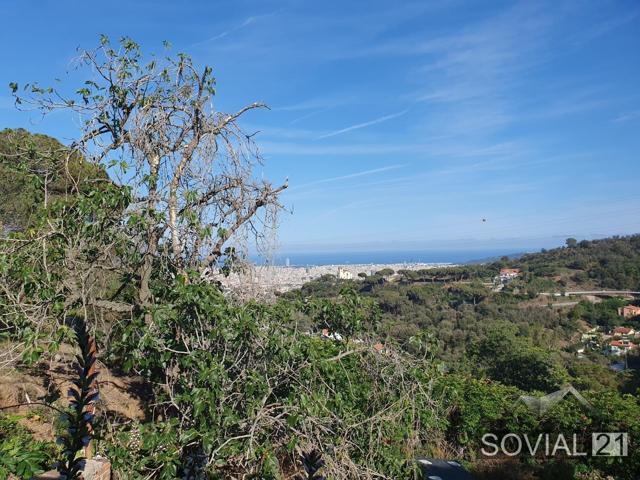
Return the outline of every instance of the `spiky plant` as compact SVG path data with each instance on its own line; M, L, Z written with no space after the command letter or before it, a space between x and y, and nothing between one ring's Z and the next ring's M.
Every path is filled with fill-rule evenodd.
M307 476L298 476L296 480L326 480L324 476L317 473L325 464L320 451L314 449L309 452L303 452L301 455L301 460Z
M81 319L76 319L74 326L77 342L80 349L80 354L76 355L76 362L74 366L78 376L73 382L75 387L70 388L68 394L70 398L70 411L64 414L67 427L66 434L59 437L58 442L63 446L62 459L57 467L62 479L70 480L78 478L84 467L86 460L84 454L78 455L79 451L87 448L93 436L94 418L93 407L98 398L98 392L95 387L95 383L98 373L95 369L96 358L95 343L89 336L85 322Z

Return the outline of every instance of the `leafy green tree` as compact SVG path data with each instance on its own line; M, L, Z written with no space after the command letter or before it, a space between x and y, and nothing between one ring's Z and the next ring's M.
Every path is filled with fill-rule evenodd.
M215 81L211 67L198 68L187 55L145 58L137 44L129 38L122 38L118 49L103 35L98 49L81 51L79 65L92 73L72 97L56 89L27 83L21 90L17 84L11 85L17 104L39 108L44 114L60 110L73 112L82 119L82 133L71 149L94 164L109 171L115 182L128 190L132 199L120 220L123 230L134 240L131 267L121 287L135 290L132 307L146 309L153 303L154 293L150 280L159 274L158 266L184 278L203 276L221 262L234 259L237 251L228 244L241 233L263 232L261 225L273 225L280 206L277 200L286 183L277 187L253 174L253 167L262 160L251 136L244 133L237 122L248 111L263 108L263 104L253 103L232 114L218 112L213 107Z
M576 247L578 242L577 241L575 238L569 237L571 238L567 238L565 243L568 248L572 248Z
M475 281L467 284L457 284L449 290L450 294L458 301L462 303L469 303L473 305L476 305L484 300L488 296L489 292L487 288L482 285L479 281Z
M618 308L627 304L627 301L617 298L610 298L598 303L594 303L586 301L581 301L574 307L570 313L572 318L585 320L591 324L609 328L621 324L622 320L618 313Z
M473 348L472 354L479 362L488 376L507 385L511 385L526 391L535 391L550 392L558 388L568 377L565 371L554 360L550 352L539 347L535 347L525 338L518 336L505 324L502 329L493 330Z
M391 478L410 478L411 467L406 460L417 455L417 448L426 448L428 433L424 426L435 422L430 390L423 387L438 374L431 356L409 357L377 354L366 344L356 349L351 342L328 342L314 336L299 333L290 327L297 305L287 302L267 306L251 302L241 305L231 305L212 284L177 284L154 309L154 322L150 326L141 319L118 325L120 342L113 354L125 368L143 374L155 388L157 412L162 412L166 420L141 428L142 439L139 453L125 447L132 436L126 431L108 447L110 458L117 456L116 466L131 478L145 477L155 472L167 479L191 475L196 478L231 478L241 473L260 478L281 478L289 470L294 450L312 445L325 448L326 465L323 471L330 478L361 478L373 471ZM344 291L340 298L329 305L324 298L314 302L318 317L331 321L338 314L337 328L355 328L367 318L367 302L352 291Z
M336 299L316 299L309 301L304 304L305 311L313 320L318 331L326 327L330 332L340 334L348 340L366 327L375 327L378 312L374 302L361 296L352 287L344 287Z
M10 231L21 230L35 224L49 205L55 202L99 186L108 179L106 172L101 168L87 162L78 154L51 137L39 134L32 134L23 129L6 129L0 132L0 230Z

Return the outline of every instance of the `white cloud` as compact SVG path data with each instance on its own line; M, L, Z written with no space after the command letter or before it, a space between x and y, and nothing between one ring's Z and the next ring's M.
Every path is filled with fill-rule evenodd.
M344 105L344 104L352 102L355 96L354 94L334 94L321 97L311 98L290 104L278 106L274 106L273 111L301 111L331 108Z
M357 124L335 131L324 134L318 137L318 139L322 139L331 137L370 126L388 121L397 118L406 114L410 110L408 109L403 110L403 111L373 119L373 120Z
M613 121L618 123L620 122L624 122L640 118L640 110L634 110L636 111L632 111L621 114L615 118L614 119Z
M344 175L321 179L295 186L289 190L292 190L312 186L320 184L336 182L360 177L367 176L398 169L406 166L406 164L398 164L396 165L391 165L374 169L367 170Z
M207 39L193 44L192 43L191 47L195 47L204 45L223 38L227 37L231 34L239 31L255 23L259 18L266 17L273 15L278 12L274 12L262 15L250 16L243 21L239 24Z
M421 143L403 142L377 143L355 143L331 145L305 143L260 141L260 148L263 153L270 156L275 155L293 155L304 156L308 155L341 156L371 156L401 154L410 154L419 155L421 159L458 158L507 157L531 152L530 148L521 142L513 140L508 142L486 144L482 143L475 144L471 143L440 142L450 137L435 137L424 139Z

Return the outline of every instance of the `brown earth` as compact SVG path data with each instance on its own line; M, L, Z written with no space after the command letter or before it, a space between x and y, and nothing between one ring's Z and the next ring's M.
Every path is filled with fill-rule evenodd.
M57 354L49 361L44 361L29 369L10 368L0 371L0 408L4 412L23 415L20 422L32 431L36 439L54 440L53 422L57 415L55 410L48 408L41 403L50 403L60 408L67 407L67 394L74 378L73 364L75 352L70 346L63 346ZM145 399L147 391L141 378L117 373L98 362L98 386L100 393L100 399L97 406L97 412L119 422L130 420L145 420Z

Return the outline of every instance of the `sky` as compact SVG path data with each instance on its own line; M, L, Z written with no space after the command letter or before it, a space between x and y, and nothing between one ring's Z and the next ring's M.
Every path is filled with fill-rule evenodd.
M289 178L277 241L283 251L442 249L502 246L511 248L553 246L569 236L588 238L640 232L640 4L639 0L518 2L444 0L422 1L178 1L111 1L92 8L88 2L0 0L3 27L0 31L0 127L23 127L69 141L79 134L75 124L55 116L44 119L14 110L7 85L10 81L50 83L70 70L77 47L96 47L101 33L115 39L125 35L134 38L146 52L162 52L162 40L170 41L175 52L189 52L198 65L212 65L217 81L216 109L231 112L253 101L264 101L271 109L246 115L240 125L255 135L266 161L258 174L277 182Z

